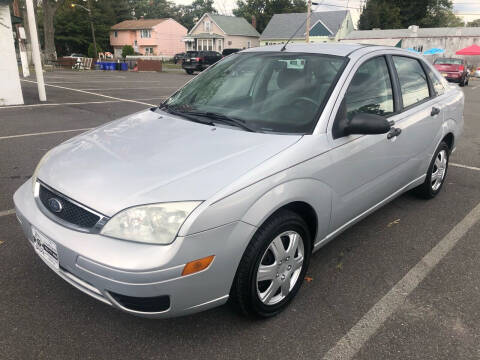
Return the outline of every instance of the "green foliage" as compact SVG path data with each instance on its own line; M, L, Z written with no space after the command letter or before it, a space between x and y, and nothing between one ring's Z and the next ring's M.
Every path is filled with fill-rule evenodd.
M127 57L125 56L135 55L135 52L132 46L130 45L124 45L122 49L122 57L125 58Z
M74 52L87 53L88 46L93 42L88 12L79 7L71 8L72 1L68 1L58 9L55 18L55 39L58 55L66 55ZM94 24L97 46L98 49L103 49L110 50L109 35L111 26L119 22L130 18L130 8L128 0L103 0L101 1L91 1L92 11L92 19Z
M475 19L477 20L474 20L468 23L467 26L470 27L480 27L480 19Z
M408 0L368 0L360 17L359 25L359 29L364 30L375 28L387 29L392 28L407 28L411 25L418 25L422 27L447 27L464 26L460 19L453 14L451 0L418 0L414 1Z
M93 58L97 58L99 52L103 52L102 48L97 44L97 55L95 52L95 48L93 43L90 43L88 47L88 57Z
M237 0L237 8L233 12L235 16L243 17L250 23L252 19L252 16L256 16L257 30L261 34L274 14L300 12L298 13L307 12L307 4L305 0L273 0L269 1L251 0Z
M214 0L195 0L189 5L180 5L175 8L175 13L172 17L184 26L190 31L198 20L206 13L218 13L214 7Z

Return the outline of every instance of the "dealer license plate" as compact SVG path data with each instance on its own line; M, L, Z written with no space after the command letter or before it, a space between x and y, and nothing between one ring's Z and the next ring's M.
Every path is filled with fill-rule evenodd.
M55 243L40 232L34 227L32 225L32 232L34 244L34 248L37 254L50 265L56 269L59 269L59 263L58 256L57 247Z

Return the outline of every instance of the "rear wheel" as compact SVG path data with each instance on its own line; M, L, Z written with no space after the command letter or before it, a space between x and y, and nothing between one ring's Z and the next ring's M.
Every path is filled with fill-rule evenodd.
M442 141L436 151L434 156L432 160L424 183L415 189L415 193L419 196L423 198L430 199L436 196L440 191L444 183L447 173L450 150L447 144Z
M268 317L276 315L284 309L297 293L303 281L309 262L311 251L311 240L307 225L303 219L295 213L287 210L282 210L261 226L252 239L245 252L238 268L230 294L231 303L245 314L261 317Z

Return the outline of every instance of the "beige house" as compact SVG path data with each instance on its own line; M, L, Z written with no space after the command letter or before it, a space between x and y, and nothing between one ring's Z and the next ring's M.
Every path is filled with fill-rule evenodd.
M223 49L234 48L242 49L259 46L259 42L260 35L252 25L243 18L231 16L227 16L215 14L205 13L186 36L184 37L185 47L187 51L192 50L215 51L222 52Z

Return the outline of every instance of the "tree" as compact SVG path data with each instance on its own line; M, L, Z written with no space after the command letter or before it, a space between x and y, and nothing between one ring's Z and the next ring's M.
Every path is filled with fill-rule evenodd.
M475 19L477 20L474 20L468 23L467 26L470 27L480 27L480 19Z
M452 11L453 7L451 0L418 0L414 1L410 0L368 0L360 17L359 25L359 29L364 30L375 28L387 29L392 28L407 28L411 25L418 25L424 27L436 27L459 26L459 20Z
M65 0L42 0L43 27L44 37L44 54L46 59L51 60L56 60L56 51L54 39L55 34L54 19L56 11L62 6Z
M122 57L125 58L128 56L133 55L135 55L135 52L132 46L130 45L124 45L122 49Z
M303 13L307 11L307 4L305 0L273 0L269 1L251 0L237 0L237 8L233 10L234 16L243 17L250 23L254 15L256 19L257 29L261 34L274 14L287 13Z
M400 8L390 1L378 0L369 0L364 8L359 20L359 30L367 30L375 28L386 29L394 29L403 27L400 17Z
M99 52L103 52L102 48L97 44L97 53L95 53L95 48L93 43L90 43L88 47L88 57L91 58L97 58Z
M214 7L214 0L194 0L191 5L181 5L177 6L174 10L174 19L178 21L190 31L198 20L206 13L217 13L217 11Z
M72 8L71 3L67 2L58 9L55 19L55 41L58 53L62 55L68 54L73 52L86 53L90 43L93 41L89 22L88 13L84 10L78 7ZM99 1L91 1L92 17L95 29L97 47L100 49L110 50L110 42L109 38L111 26L124 20L131 18L130 9L128 0L103 0Z

